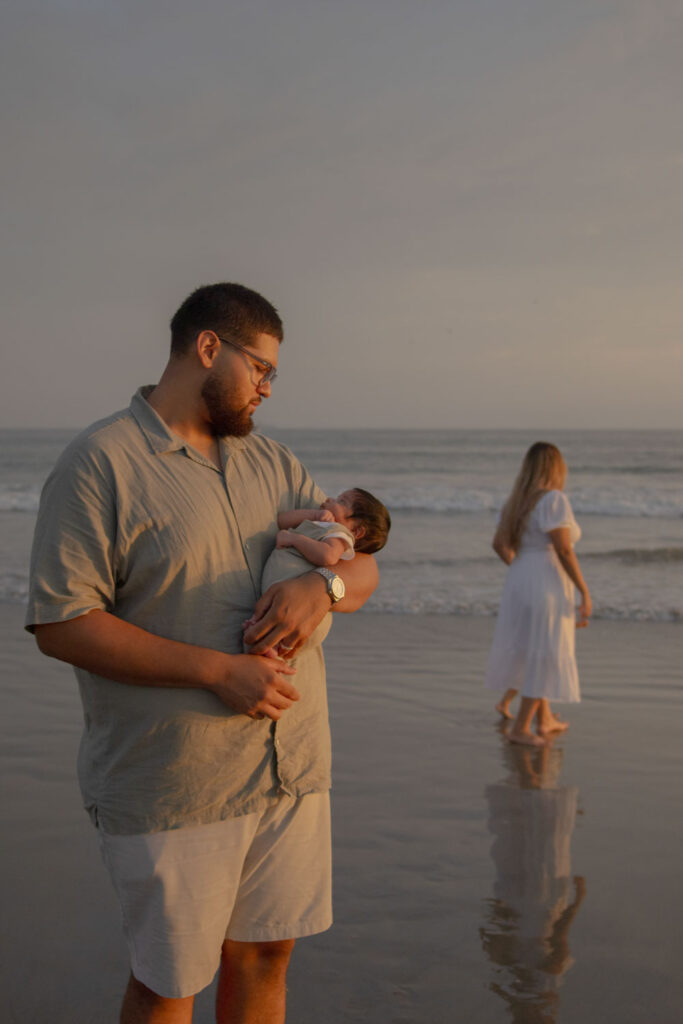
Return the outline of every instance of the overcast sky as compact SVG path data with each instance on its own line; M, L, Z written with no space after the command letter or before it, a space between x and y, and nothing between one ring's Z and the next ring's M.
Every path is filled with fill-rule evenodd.
M279 309L286 325L280 377L260 422L280 426L453 427L681 427L683 366L683 4L675 0L196 0L5 0L2 29L2 254L3 366L0 399L1 426L80 426L127 404L137 385L157 380L167 357L169 317L198 284L234 279L262 291Z

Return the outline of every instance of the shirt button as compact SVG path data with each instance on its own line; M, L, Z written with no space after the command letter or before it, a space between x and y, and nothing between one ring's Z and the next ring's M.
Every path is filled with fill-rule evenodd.
M250 543L246 541L244 546L246 550L249 550L250 548Z

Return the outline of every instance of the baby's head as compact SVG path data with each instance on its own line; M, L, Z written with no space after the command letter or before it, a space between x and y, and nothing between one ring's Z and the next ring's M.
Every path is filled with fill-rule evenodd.
M353 488L342 493L336 498L327 499L322 506L333 514L336 521L342 523L353 533L355 541L354 550L365 553L374 553L382 549L386 544L391 524L390 514L384 505L369 492L361 488Z

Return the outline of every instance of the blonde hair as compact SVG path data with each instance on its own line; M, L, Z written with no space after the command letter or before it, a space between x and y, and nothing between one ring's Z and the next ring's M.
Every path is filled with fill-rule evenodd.
M551 443L540 441L533 444L526 453L511 492L502 510L499 528L502 540L513 552L517 551L531 512L545 491L553 489L562 489L566 480L567 470L566 463L559 449Z

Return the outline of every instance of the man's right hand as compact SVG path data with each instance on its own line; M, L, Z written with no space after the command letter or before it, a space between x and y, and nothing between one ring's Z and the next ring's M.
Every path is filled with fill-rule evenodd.
M295 674L296 670L282 660L256 655L230 655L230 668L225 677L210 687L211 691L225 704L240 713L255 719L267 717L276 722L284 712L301 696L294 686L286 677Z
M98 608L74 619L35 626L36 639L42 652L93 673L127 685L180 688L186 687L207 689L233 710L254 718L268 717L275 720L301 696L288 678L296 671L280 659L253 655L234 655L157 636Z

